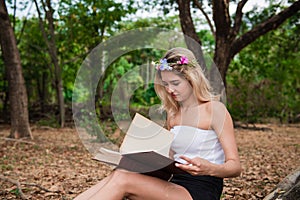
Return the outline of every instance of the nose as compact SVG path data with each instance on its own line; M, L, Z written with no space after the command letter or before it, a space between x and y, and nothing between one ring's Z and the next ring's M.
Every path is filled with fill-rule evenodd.
M166 87L167 92L171 94L172 92L173 94L174 90L172 87L168 86L169 87Z

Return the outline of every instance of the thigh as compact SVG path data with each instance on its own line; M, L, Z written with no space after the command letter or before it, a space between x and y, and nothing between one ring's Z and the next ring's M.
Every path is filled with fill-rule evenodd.
M121 179L127 179L125 185L127 194L127 198L131 200L184 200L192 200L192 198L187 190L183 187L174 183L169 182L153 177L136 173L131 172L121 171L114 175L119 175ZM113 182L113 179L109 180Z
M75 198L73 199L76 200L87 200L91 198L99 191L102 189L105 184L107 184L110 179L110 176L107 177L103 179L99 182L88 189L80 194Z

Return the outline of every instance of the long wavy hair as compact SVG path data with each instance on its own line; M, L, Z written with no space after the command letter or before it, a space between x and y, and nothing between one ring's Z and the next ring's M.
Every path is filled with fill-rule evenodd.
M217 97L211 93L212 89L209 82L204 73L193 53L189 50L185 48L180 47L176 47L166 52L162 59L166 59L168 64L168 65L172 67L172 72L181 77L186 79L191 85L193 89L193 92L197 99L198 99L199 103L206 102L217 99ZM174 100L171 96L166 90L162 83L161 71L157 70L155 77L155 82L154 87L157 94L162 101L162 105L161 109L167 112L168 119L176 114L179 110L180 106L178 102ZM188 64L177 64L177 60L178 62L183 55L188 59Z

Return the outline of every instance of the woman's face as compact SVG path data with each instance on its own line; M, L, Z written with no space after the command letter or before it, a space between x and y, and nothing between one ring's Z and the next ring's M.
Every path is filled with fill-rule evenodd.
M184 78L175 74L174 72L168 71L162 71L161 73L162 83L166 90L168 94L170 94L175 101L179 102L183 102L187 100L193 93L192 87L191 86L189 82Z

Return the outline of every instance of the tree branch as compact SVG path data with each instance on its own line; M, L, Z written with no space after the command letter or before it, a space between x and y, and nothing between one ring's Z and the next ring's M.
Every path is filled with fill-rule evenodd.
M242 10L245 5L246 4L248 0L242 0L238 3L237 7L235 17L234 25L231 32L231 34L234 38L237 35L240 29L241 24L242 20L243 13Z
M39 185L40 184L32 183L20 183L20 185L23 185L35 187L40 188L38 189L42 190L46 192L55 193L60 193L60 191L58 190L50 190Z
M26 25L28 20L27 20L29 17L30 11L32 7L34 2L31 2L31 4L27 12L24 22L23 22L19 37L17 39L17 43L18 45L21 40L25 29L25 27Z
M299 0L295 2L291 5L291 6L285 9L276 15L275 15L271 17L267 20L254 27L254 28L244 34L240 37L233 41L231 55L231 57L233 57L245 47L254 41L259 37L274 29L278 28L281 24L285 22L285 20L297 13L300 9L300 0Z
M42 35L46 43L48 49L50 49L50 46L47 35L46 30L43 23L42 16L41 12L38 5L37 0L34 0L35 5L37 10L39 22L40 29L42 33Z
M17 0L14 0L13 14L13 30L15 33L16 19L16 6Z
M28 199L24 194L22 191L20 182L18 180L14 180L6 177L2 175L0 175L0 179L3 179L1 180L9 182L17 186L18 192L22 199Z
M203 5L198 2L200 1L194 0L193 1L194 3L197 7L202 13L205 17L207 22L208 22L208 24L212 33L212 34L214 37L215 39L215 32L214 27L210 19L207 14L204 10L202 6Z
M22 199L28 199L22 191L22 189L21 185L23 185L35 187L39 188L39 189L47 192L56 193L60 193L60 191L56 190L55 191L49 190L35 183L21 183L17 180L12 179L4 176L2 175L0 175L0 179L2 179L4 181L9 182L17 186L18 192Z
M2 138L7 141L12 141L18 143L23 143L35 145L37 143L33 142L24 140L25 138L18 139L10 138Z

